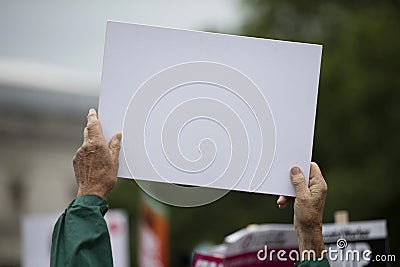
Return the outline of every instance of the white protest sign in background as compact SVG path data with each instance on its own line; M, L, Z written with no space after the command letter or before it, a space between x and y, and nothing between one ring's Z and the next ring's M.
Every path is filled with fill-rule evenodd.
M100 97L99 115L107 141L118 131L123 132L123 143L120 159L119 177L135 178L144 191L161 201L178 206L196 206L205 204L217 199L230 190L287 195L294 196L294 190L288 177L291 166L299 166L308 178L310 166L322 46L318 45L180 30L108 21L103 66L102 89ZM145 181L161 182L151 184Z
M60 214L52 214L38 215L26 215L22 216L21 221L22 247L22 266L25 267L50 266L50 257L53 228ZM117 209L113 210L111 209L105 214L105 219L109 230L114 266L128 267L130 265L129 248L129 231L128 216L126 212Z

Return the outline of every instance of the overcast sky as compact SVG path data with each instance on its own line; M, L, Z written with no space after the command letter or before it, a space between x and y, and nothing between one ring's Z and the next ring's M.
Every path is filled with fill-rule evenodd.
M76 71L93 76L96 80L100 80L106 21L111 20L197 30L211 28L223 31L229 31L240 25L243 14L239 0L116 0L103 1L97 0L74 1L34 0L1 0L0 5L0 72L3 64L3 76L6 76L4 68L11 72L11 67L15 65L18 71L20 65L27 63L26 71L29 72L29 66L34 67L37 63L44 69L49 68L69 71L69 73ZM19 64L8 64L15 61ZM36 76L34 72L29 76Z

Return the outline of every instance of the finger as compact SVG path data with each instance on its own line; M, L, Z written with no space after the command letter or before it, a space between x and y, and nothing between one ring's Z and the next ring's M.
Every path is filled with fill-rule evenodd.
M288 205L294 201L295 200L291 197L284 196L280 196L277 201L278 207L280 208L284 208Z
M311 194L325 195L327 191L327 184L323 176L321 171L316 163L312 162L310 169L310 179L309 186Z
M90 141L99 136L102 136L102 131L100 123L98 120L97 115L97 113L95 109L90 109L88 114L87 117L87 123L88 139Z
M89 110L87 117L88 124L95 123L97 120L97 113L95 109L92 108L90 109Z
M310 179L311 179L318 176L322 176L321 171L319 167L316 162L311 162L310 169Z
M113 159L114 160L118 160L119 158L119 154L121 146L121 143L122 135L120 132L116 134L111 138L109 145L110 152Z
M309 194L309 190L305 181L305 180L304 176L299 167L294 167L291 169L290 176L291 180L296 192L296 197L305 196Z
M314 162L312 162L310 168L310 173L309 186L323 182L323 180L324 180L320 169L318 165Z
M83 138L84 136L84 142L88 142L89 140L88 130L86 126L84 129Z

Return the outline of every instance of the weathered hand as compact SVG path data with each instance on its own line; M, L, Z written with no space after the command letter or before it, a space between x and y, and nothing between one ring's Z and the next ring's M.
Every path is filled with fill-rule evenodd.
M97 117L97 113L94 109L90 109L87 118L87 124L84 130L84 140L82 145L77 151L73 160L73 165L76 179L78 186L78 190L77 197L89 194L95 194L105 199L110 190L114 187L117 179L117 175L119 164L119 154L122 135L121 133L115 134L110 141L109 145L106 144L106 141L103 135L101 125Z
M327 185L316 162L311 164L309 185L306 184L304 175L298 167L292 167L290 177L295 188L296 194L294 201L294 224L298 238L300 252L304 250L311 250L315 251L317 257L320 257L323 249L324 251L324 244L322 238L322 219L327 189ZM280 196L277 203L281 209L285 207L294 199L284 196Z

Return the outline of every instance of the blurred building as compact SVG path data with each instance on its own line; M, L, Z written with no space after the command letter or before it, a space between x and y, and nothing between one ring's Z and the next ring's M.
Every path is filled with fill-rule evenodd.
M97 107L98 82L78 73L62 69L24 62L3 62L0 66L0 201L0 266L19 266L21 253L20 218L22 214L43 214L51 212L61 212L76 195L76 187L73 174L72 157L82 141L82 131L85 124L85 117L89 107Z
M72 157L82 141L82 132L89 107L97 107L97 99L100 89L101 66L106 20L112 20L189 29L199 29L210 28L228 31L240 25L243 11L239 4L240 0L168 1L156 0L65 2L56 2L48 0L29 1L21 0L6 0L1 2L0 15L0 32L1 36L0 51L0 184L0 266L19 266L21 262L20 218L22 214L60 213L74 197L76 190L72 166Z

